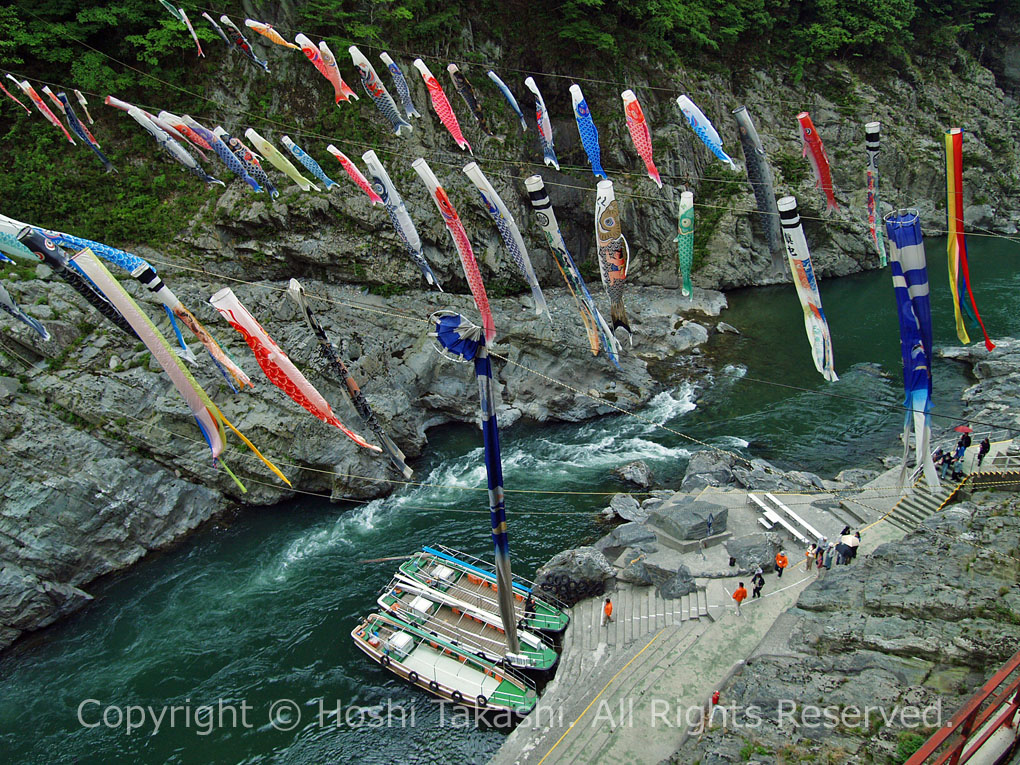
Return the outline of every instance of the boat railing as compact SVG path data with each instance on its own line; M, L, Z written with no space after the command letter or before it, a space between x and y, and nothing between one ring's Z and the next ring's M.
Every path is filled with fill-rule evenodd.
M481 570L488 576L494 578L496 577L495 564L464 552L439 544L422 547L425 552L432 550L439 552L448 557L471 565ZM515 588L521 589L526 594L540 587L537 583L517 574L513 574L513 581ZM541 599L563 611L567 611L569 607L565 603L542 589Z

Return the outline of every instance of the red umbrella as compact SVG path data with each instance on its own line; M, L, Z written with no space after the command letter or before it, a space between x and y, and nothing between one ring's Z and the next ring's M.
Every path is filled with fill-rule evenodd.
M954 431L962 433L972 433L973 429L966 425L961 425L954 428Z

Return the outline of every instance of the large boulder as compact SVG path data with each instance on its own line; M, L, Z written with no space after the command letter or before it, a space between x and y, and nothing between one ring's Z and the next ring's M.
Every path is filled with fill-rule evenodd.
M635 485L641 488L649 488L653 482L653 475L651 469L644 461L639 460L627 464L613 470L613 474L620 479Z
M718 534L726 531L727 525L728 509L721 505L700 500L685 499L676 502L670 501L659 506L650 513L647 523L662 531L677 540L700 540L708 536L708 518L712 516L712 535Z
M667 600L676 599L693 592L696 588L695 580L686 566L681 565L676 572L658 587L657 592L662 598Z
M610 502L609 511L610 517L615 516L628 521L635 521L642 522L647 519L648 514L631 495L625 494L616 494Z
M595 543L594 547L600 551L611 561L616 559L627 548L633 548L640 552L649 553L657 552L658 548L656 537L653 531L644 524L634 522L630 522L618 526Z
M641 558L641 554L635 551L635 555L617 575L617 580L637 585L649 586L655 583L652 574L649 569Z
M680 490L687 492L699 490L707 486L720 486L732 483L734 479L733 475L734 457L727 453L711 449L706 449L695 453L690 460Z
M736 560L737 574L753 573L759 567L767 572L775 569L775 557L782 547L782 541L777 534L770 532L761 532L731 539L724 544L729 555ZM789 556L792 562L796 562L796 556Z
M604 554L594 547L586 546L558 553L536 572L535 580L539 590L556 597L567 605L571 606L588 597L599 596L615 588L615 570Z

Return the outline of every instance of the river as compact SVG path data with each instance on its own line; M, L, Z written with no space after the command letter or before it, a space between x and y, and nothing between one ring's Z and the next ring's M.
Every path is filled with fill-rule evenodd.
M427 455L415 464L416 478L430 486L407 487L386 500L342 505L307 499L245 512L235 520L208 525L170 551L151 556L126 573L96 586L94 604L0 660L0 751L5 762L187 763L482 762L499 746L504 733L475 725L366 660L348 637L359 616L366 614L397 564L364 560L408 554L424 543L442 543L481 555L491 553L479 431L463 425L432 431ZM635 418L617 415L578 425L518 424L501 432L515 570L527 575L556 552L605 534L595 515L622 486L609 477L611 468L634 459L646 460L663 486L677 486L696 443L656 425L663 425L711 444L830 477L844 467L877 465L876 458L897 450L902 394L898 334L888 270L821 282L823 302L831 327L839 382L827 384L813 368L793 286L732 292L723 318L743 334L717 336L706 351L722 370L659 395ZM978 304L993 335L1020 334L1018 247L973 236L971 254ZM956 343L946 277L944 240L931 240L928 247L937 345ZM956 364L935 360L936 412L956 417L965 376ZM271 705L290 699L297 709L279 713L277 729L269 724ZM936 420L936 429L951 428L957 422Z

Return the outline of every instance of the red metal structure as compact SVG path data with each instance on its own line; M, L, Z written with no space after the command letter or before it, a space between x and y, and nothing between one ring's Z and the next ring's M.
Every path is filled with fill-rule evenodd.
M992 736L1004 726L1013 730L1016 715L1020 707L1020 652L1018 652L944 725L913 755L907 760L905 765L962 765L970 760ZM1003 756L1016 748L1017 737L1014 733L1012 746L1002 749ZM980 730L988 723L986 730Z

